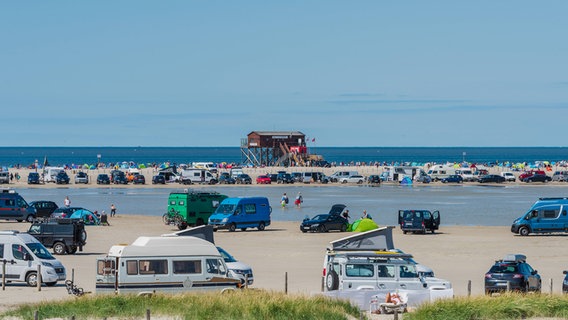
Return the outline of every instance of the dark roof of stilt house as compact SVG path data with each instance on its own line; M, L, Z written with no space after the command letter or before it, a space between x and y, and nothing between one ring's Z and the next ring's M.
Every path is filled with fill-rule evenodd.
M251 131L247 136L254 133L260 136L283 136L287 135L298 136L305 136L302 132L296 131Z

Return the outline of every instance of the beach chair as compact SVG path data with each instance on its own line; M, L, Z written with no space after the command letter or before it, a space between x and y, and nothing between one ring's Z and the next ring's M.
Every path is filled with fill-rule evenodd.
M100 218L100 224L104 226L107 225L105 226L110 226L110 223L108 221L108 215L104 214L102 214Z
M398 293L388 293L386 297L385 302L379 305L379 313L383 314L402 313L406 312L407 310L408 297L406 293Z

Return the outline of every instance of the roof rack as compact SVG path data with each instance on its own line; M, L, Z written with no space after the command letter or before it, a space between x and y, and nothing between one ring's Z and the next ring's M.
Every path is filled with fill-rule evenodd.
M568 200L568 197L542 197L540 198L538 199L540 200Z
M15 230L2 230L1 232L0 230L0 235L14 235L20 233L19 231Z
M511 262L526 262L526 256L522 254L506 254L502 261Z

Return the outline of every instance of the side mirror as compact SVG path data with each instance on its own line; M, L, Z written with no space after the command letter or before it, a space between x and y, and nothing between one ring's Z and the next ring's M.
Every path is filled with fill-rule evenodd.
M26 261L31 261L34 259L26 252L24 252L23 255L23 260Z

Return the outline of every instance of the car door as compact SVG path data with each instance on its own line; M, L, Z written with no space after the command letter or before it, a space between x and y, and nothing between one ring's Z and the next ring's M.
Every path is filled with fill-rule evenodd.
M9 254L14 262L15 263L6 263L6 279L25 280L26 269L27 270L32 267L33 261L33 257L24 245L20 244L5 244L5 251L11 250ZM6 255L9 255L6 251L5 257L7 259Z
M538 208L538 212L537 216L532 218L532 224L533 230L543 232L560 231L564 229L564 224L560 222L558 218L560 213L560 205L550 205Z
M378 268L377 277L377 289L382 290L386 290L393 291L398 289L398 281L396 276L397 274L397 267L393 264L380 264L376 267Z
M540 288L540 277L537 272L537 271L532 268L529 264L525 263L524 263L520 265L520 268L522 268L522 272L527 276L527 280L529 288L529 290L536 290Z
M430 229L432 230L436 230L439 228L440 222L440 214L438 210L437 210L433 212L432 211L432 216L431 225Z

